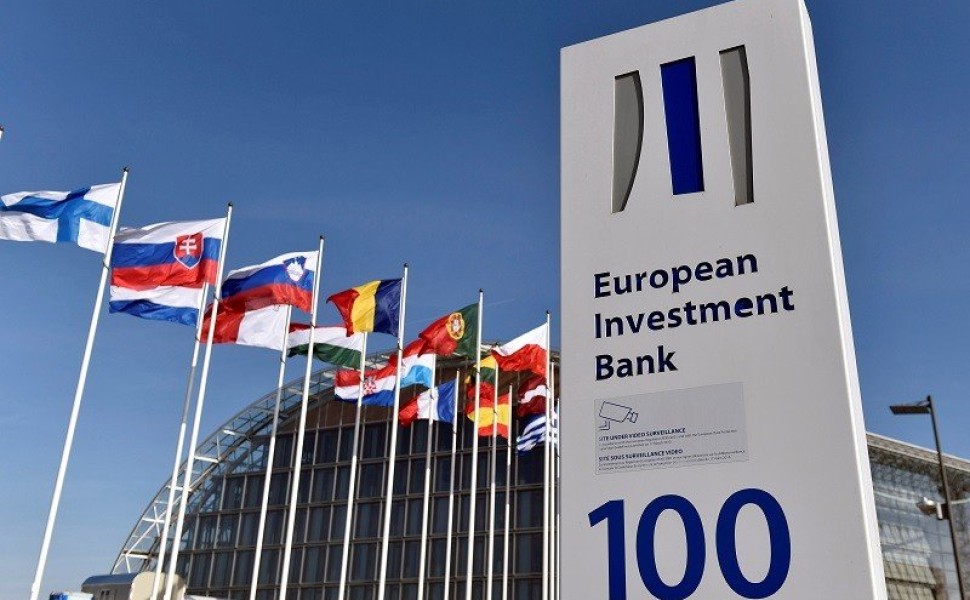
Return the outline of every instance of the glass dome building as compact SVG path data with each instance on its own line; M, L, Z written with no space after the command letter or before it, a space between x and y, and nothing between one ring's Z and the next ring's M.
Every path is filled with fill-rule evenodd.
M198 447L177 571L186 578L188 594L231 599L248 599L275 392L256 400L208 436ZM938 600L959 598L948 524L922 512L917 504L925 498L942 501L936 452L869 433L868 445L887 585L890 600ZM287 597L294 600L333 600L337 599L356 406L333 400L333 368L313 374L292 560ZM399 431L392 511L386 600L417 600L426 445L431 436L431 500L429 516L427 599L443 600L451 441L451 425L419 421ZM376 600L380 556L381 526L390 421L390 409L365 407L361 432L358 476L348 579L350 600ZM541 598L544 446L539 445L532 452L512 456L510 495L511 508L508 599L519 600ZM303 379L284 385L264 548L260 566L258 599L269 600L277 598L286 510L293 470L293 450ZM455 477L456 493L450 599L464 598L471 478L473 428L467 419L460 419ZM155 569L169 483L165 481L136 522L113 564L113 574ZM482 600L485 590L490 440L481 437L476 495L473 599ZM962 561L970 573L970 461L947 456ZM494 600L503 599L501 583L505 492L504 438L498 441ZM438 379L466 375L469 364L440 360ZM386 365L388 353L370 355L369 367ZM516 384L515 378L502 377L499 389ZM402 391L402 405L416 390Z

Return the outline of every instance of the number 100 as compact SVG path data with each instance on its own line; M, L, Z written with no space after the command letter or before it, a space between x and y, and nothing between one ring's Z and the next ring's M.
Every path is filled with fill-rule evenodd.
M741 597L759 599L773 595L781 588L787 577L791 562L791 544L789 528L783 509L772 495L763 490L751 488L735 492L723 503L717 519L715 538L717 558L722 576L729 587ZM701 581L705 570L706 545L703 525L699 513L690 501L679 495L665 495L655 499L646 506L640 518L636 536L636 561L641 580L648 591L658 600L685 600L695 592ZM735 530L740 509L749 504L758 507L766 520L770 543L770 562L766 576L759 582L749 581L741 571L737 555L736 534ZM624 500L610 500L588 514L591 527L605 520L607 524L608 570L609 600L627 600L625 541ZM656 526L660 515L667 510L673 510L681 518L685 531L687 554L684 575L676 585L667 585L661 578L657 568L654 542Z

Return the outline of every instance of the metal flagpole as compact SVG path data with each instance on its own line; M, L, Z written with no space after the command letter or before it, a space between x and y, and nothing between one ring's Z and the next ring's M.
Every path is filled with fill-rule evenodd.
M550 473L551 462L550 458L549 430L551 417L550 406L551 401L547 398L545 405L545 430L546 441L544 452L543 505L543 544L542 567L543 580L542 587L542 600L550 600L550 586L551 582L550 573ZM546 311L546 341L547 355L545 367L546 371L545 383L549 384L551 372L549 358L549 352L550 312Z
M491 439L491 447L489 463L490 479L490 498L488 531L486 592L485 599L492 600L494 566L494 542L495 526L496 492L497 450L497 430L499 401L498 386L498 371L496 371L496 379L494 391Z
M475 351L476 355L475 391L474 412L475 416L472 448L470 495L470 503L466 559L466 581L465 600L472 600L474 553L474 545L477 493L477 475L479 442L478 427L480 408L481 356L483 309L483 290L479 289L477 326Z
M434 424L435 420L433 415L437 413L437 407L440 400L435 389L436 382L437 354L433 355L431 382L431 395L434 402L432 408L435 413L429 411L426 456L424 490L422 512L421 539L419 566L417 600L424 600L425 577L426 571L428 526L428 522L432 468L432 453Z
M397 361L394 396L391 425L389 461L383 514L380 571L377 600L383 600L385 596L388 556L388 550L396 458L400 401L401 380L403 357L403 347L408 269L405 263L403 271L400 310L400 316L397 341Z
M164 600L172 600L177 564L188 499L191 492L191 481L205 397L216 323L222 291L222 281L225 262L229 246L229 236L233 206L231 202L227 206L227 214L223 235L223 245L218 262L216 280L217 287L213 299L198 395L196 402L192 430L185 465L178 512L169 565L165 582L166 586Z
M557 495L556 468L558 433L558 423L556 423L557 428L554 438L553 431L553 421L547 421L546 436L546 447L547 453L552 452L550 459L550 502L551 506L550 523L550 599L555 600L558 596L558 566L556 550L557 544L557 518L558 512ZM550 413L552 420L557 419L556 414L555 395L551 394L549 399L552 407ZM554 381L555 373L551 366L551 352L547 351L547 360L549 367L550 384Z
M192 356L184 401L177 442L165 511L162 534L159 544L159 551L152 582L151 600L157 600L160 585L164 559L167 551L167 541L177 485L178 470L181 463L189 412L191 405L191 397L194 390L194 385L200 347L200 340L204 321L203 316L208 293L208 283L204 283L198 309L198 317Z
M355 419L348 490L348 496L344 527L344 535L341 558L340 585L338 592L338 600L344 600L346 592L353 519L359 448L359 434L361 423L365 378L367 343L367 334L365 331L359 367L359 377L358 394L355 412Z
M509 387L509 417L506 456L505 512L503 546L503 575L502 579L503 585L502 596L502 600L508 600L508 591L510 536L511 502L511 480L512 474L511 469L512 451L511 453L513 435L512 398L513 389L511 384Z
M286 599L298 498L302 466L302 456L305 439L306 421L308 409L310 382L313 364L315 330L317 326L318 302L320 283L322 276L322 263L324 248L324 237L320 235L317 256L316 272L314 278L311 311L311 327L308 342L308 351L303 388L296 446L294 453L294 462L293 477L291 483L289 506L287 516L287 524L280 577L280 585L279 600Z
M447 524L445 558L445 576L443 600L449 600L451 588L451 568L454 515L454 498L455 468L457 445L457 429L459 409L458 407L460 380L460 372L456 369L453 402L452 440L450 468Z
M255 547L249 598L255 600L257 589L268 507L271 479L275 458L275 451L279 421L280 406L283 389L288 350L287 345L290 324L292 316L292 305L286 305L286 325L283 331L283 339L279 362L279 367L274 408L272 419L272 428L266 456L266 464L260 513L257 529L256 545ZM312 355L308 355L308 359L312 360Z
M116 205L113 212L105 252L103 256L102 270L84 352L61 458L57 474L47 521L34 579L31 588L30 600L37 600L45 568L54 526L57 515L65 477L73 444L73 440L82 400L92 351L103 301L104 290L108 275L113 248L115 233L117 229L129 170L126 166L123 170Z

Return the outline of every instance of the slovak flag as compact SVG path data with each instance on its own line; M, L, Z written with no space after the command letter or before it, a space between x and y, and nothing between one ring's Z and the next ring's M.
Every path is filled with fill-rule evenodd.
M158 223L141 228L126 228L119 231L114 238L109 312L120 312L147 319L170 321L193 326L198 323L198 312L204 283L214 284L225 225L225 218L206 220Z
M230 271L222 285L222 301L227 307L238 310L254 310L271 305L289 304L306 312L311 312L313 287L318 251L284 254L263 263Z

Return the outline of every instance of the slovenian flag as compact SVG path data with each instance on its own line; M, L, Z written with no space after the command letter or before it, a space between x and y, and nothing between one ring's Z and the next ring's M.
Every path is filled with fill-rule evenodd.
M340 366L351 368L359 367L361 361L364 344L364 334L353 334L348 336L346 330L343 326L322 326L314 329L314 357L321 361ZM287 342L288 356L300 355L304 356L308 355L310 325L302 323L291 323Z
M236 309L220 305L217 316L213 340L213 344L233 344L264 348L282 351L285 343L284 337L287 327L287 312L285 306L269 306L254 310ZM206 312L201 333L202 339L199 341L206 342L212 310L211 304Z
M198 321L198 313L204 284L214 285L226 219L158 223L137 229L127 227L116 234L113 245L109 312L130 314L142 318L175 322L195 326Z
M120 191L120 183L93 186L69 192L45 191L23 192L0 196L0 239L15 241L39 241L53 243L74 243L81 247L100 253L106 253L111 224Z
M231 271L222 284L222 302L230 308L253 310L272 305L282 305L287 304L309 313L312 309L313 284L318 252L314 251L284 254L258 265L254 265Z
M396 378L396 367L392 364L379 369L365 372L362 403L365 405L376 406L392 407L394 403L394 393ZM357 402L360 385L360 372L356 370L338 370L335 376L334 387L334 392L337 399L348 402Z
M390 280L378 280L340 292L329 297L328 301L333 303L341 315L349 333L362 332L377 332L397 336L399 332L400 307L402 279L392 279Z
M455 403L456 381L452 380L424 392L400 409L399 414L399 421L402 426L408 426L418 419L439 421L451 423L454 419L455 411Z
M496 359L499 369L508 372L523 371L528 370L537 375L545 375L548 351L548 324L544 324L492 350L492 356Z

